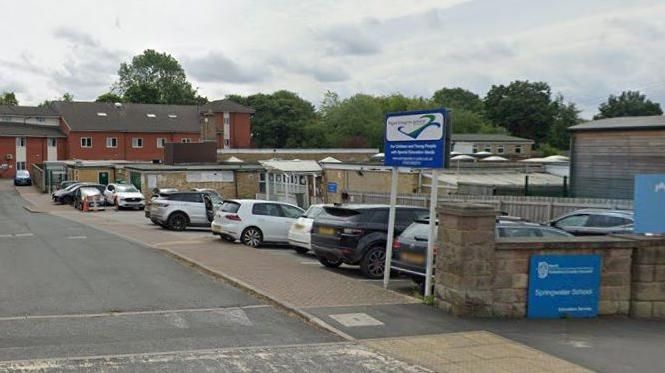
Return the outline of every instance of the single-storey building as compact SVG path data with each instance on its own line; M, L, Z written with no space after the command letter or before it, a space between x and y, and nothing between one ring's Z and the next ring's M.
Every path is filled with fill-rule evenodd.
M639 174L665 173L665 116L646 116L642 117L625 117L596 120L570 127L571 135L571 162L570 179L571 192L574 197L626 199L632 199L634 191L634 177Z
M451 136L452 146L452 151L462 154L473 154L481 152L485 152L506 157L518 159L531 157L534 141L532 140L513 136L498 134L457 134L453 133Z

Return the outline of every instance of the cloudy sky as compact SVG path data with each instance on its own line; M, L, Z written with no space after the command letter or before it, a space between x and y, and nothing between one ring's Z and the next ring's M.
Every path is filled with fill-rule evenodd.
M326 90L338 92L343 98L358 92L374 94L400 93L427 97L442 86L467 88L483 95L492 84L504 84L516 79L543 80L583 109L588 118L609 94L636 88L665 105L665 0L308 0L201 0L119 1L66 0L52 1L4 0L0 3L2 46L0 54L0 91L15 91L21 104L34 104L71 92L77 100L91 100L111 87L120 63L149 48L170 53L182 63L189 78L202 95L212 99L235 93L244 94L289 89L318 105Z

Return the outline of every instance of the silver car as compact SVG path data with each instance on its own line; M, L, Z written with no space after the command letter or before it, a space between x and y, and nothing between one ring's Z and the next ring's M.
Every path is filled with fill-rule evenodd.
M574 235L604 235L611 234L632 233L634 226L634 215L632 211L626 210L581 209L562 216L550 222L551 226L564 230Z
M149 217L152 222L171 230L181 231L189 227L209 227L214 217L215 211L215 203L210 195L204 192L178 192L161 196L153 200L150 205L150 212Z

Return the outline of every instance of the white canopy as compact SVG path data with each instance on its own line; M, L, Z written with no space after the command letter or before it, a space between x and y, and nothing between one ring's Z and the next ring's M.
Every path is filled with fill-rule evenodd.
M474 155L479 156L489 156L493 154L490 152L484 151L480 151L475 153L474 154Z
M245 162L241 159L234 156L229 156L231 157L227 158L225 162L232 163L243 163Z
M330 156L320 160L319 162L322 163L342 163L341 161L333 157L330 157Z
M374 155L370 158L374 159L381 158L385 158L385 154L383 153L378 153Z
M272 160L260 161L258 162L265 167L268 171L287 172L303 173L314 172L321 172L322 169L318 162L313 160L282 160L270 159Z
M458 155L451 158L449 159L452 161L473 161L477 160L473 157L468 155Z
M543 158L545 161L554 162L567 162L571 160L567 157L562 155L554 155Z
M483 161L508 161L508 159L500 156L490 156L480 160Z
M464 154L458 151L452 151L451 150L450 155L453 156L461 155Z

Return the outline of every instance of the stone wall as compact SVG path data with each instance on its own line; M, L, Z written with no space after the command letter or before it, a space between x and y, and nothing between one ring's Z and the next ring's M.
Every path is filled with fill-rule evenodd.
M341 202L341 193L346 190L350 192L363 193L361 192L382 193L389 193L390 189L392 173L388 170L384 171L382 170L368 171L364 170L360 173L356 170L324 169L322 178L323 184L322 190L327 203L336 203ZM408 194L417 193L418 189L418 173L413 172L411 173L400 173L398 180L398 194ZM337 193L328 193L326 186L328 182L332 182L337 183Z
M258 191L258 185L259 173L251 171L234 171L234 182L188 182L186 177L187 171L171 171L167 172L142 172L142 185L146 186L143 191L147 199L152 196L152 188L147 188L148 182L148 175L155 175L157 182L156 188L175 188L179 190L189 190L193 188L200 188L213 189L220 193L223 198L244 198L251 199L255 198Z
M495 239L495 211L492 206L460 203L449 203L439 206L439 226L440 250L436 260L435 294L440 308L459 316L522 318L526 316L530 257L534 255L597 254L602 256L602 267L599 306L599 315L629 315L642 318L665 318L665 239L633 235L563 238L539 238Z

